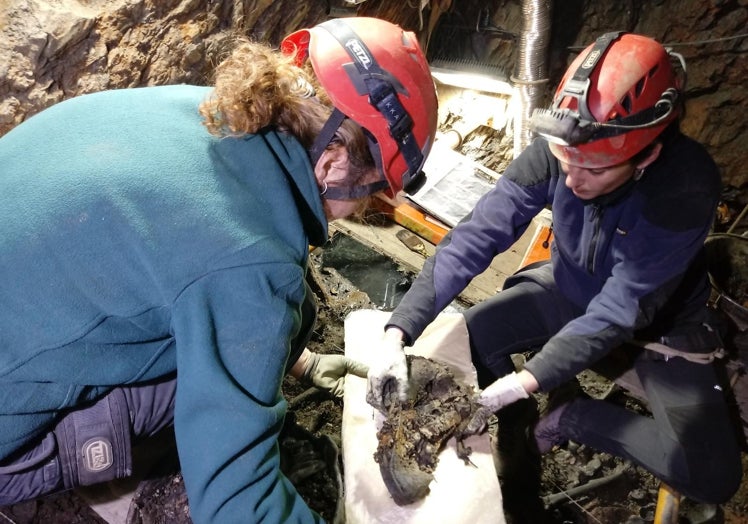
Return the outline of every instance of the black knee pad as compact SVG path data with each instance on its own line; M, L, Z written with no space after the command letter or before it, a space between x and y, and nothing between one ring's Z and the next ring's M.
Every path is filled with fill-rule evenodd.
M89 407L74 411L63 418L53 430L57 442L60 467L63 483L65 489L94 484L132 475L131 439L130 419L126 398L120 389L116 389Z

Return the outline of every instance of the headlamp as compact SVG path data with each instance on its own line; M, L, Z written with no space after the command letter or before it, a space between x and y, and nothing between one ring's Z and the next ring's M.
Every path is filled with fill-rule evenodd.
M531 115L530 126L531 130L553 143L563 146L573 146L601 139L616 136L633 130L648 128L658 125L669 117L677 106L678 92L675 88L668 88L654 106L625 117L613 119L603 123L582 118L578 112L568 109L535 109Z
M531 116L530 126L533 131L550 142L565 146L572 146L590 141L598 127L596 122L583 121L576 112L568 109L535 109Z

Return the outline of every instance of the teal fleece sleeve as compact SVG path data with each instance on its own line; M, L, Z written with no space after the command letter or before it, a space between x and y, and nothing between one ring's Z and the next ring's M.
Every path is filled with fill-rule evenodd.
M175 417L175 427L181 466L190 503L191 516L196 523L236 523L240 522L305 523L321 522L321 518L310 510L281 471L277 439L282 426L287 405L280 392L290 338L298 328L298 305L303 298L303 269L297 265L276 263L242 266L216 271L193 283L180 295L174 309L173 323L177 345L178 384Z

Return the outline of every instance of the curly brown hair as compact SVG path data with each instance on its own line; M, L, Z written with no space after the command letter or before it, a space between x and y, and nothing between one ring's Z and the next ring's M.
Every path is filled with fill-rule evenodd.
M306 149L310 149L315 139L332 112L332 103L308 64L303 68L296 66L294 57L285 55L265 44L251 41L238 35L234 40L231 54L217 66L214 73L214 88L210 97L201 104L199 110L210 133L219 136L239 136L255 133L261 129L270 126L296 137ZM351 168L349 182L354 185L375 166L363 130L353 121L346 119L335 135L332 143L344 146L348 151Z

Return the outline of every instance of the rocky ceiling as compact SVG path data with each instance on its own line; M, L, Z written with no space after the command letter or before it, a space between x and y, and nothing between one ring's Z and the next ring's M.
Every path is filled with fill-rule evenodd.
M288 32L336 16L379 16L417 32L430 57L491 64L510 77L516 68L519 35L527 18L522 5L550 9L551 39L546 55L549 91L577 50L603 32L614 30L634 31L653 36L683 54L688 64L688 114L684 125L685 131L707 145L720 166L726 184L743 188L748 180L745 158L748 147L745 112L748 102L745 89L748 9L748 0L566 0L562 1L490 0L323 0L6 0L0 0L0 134L51 104L76 95L105 89L176 83L208 84L213 65L220 59L224 37L235 30L275 44Z

